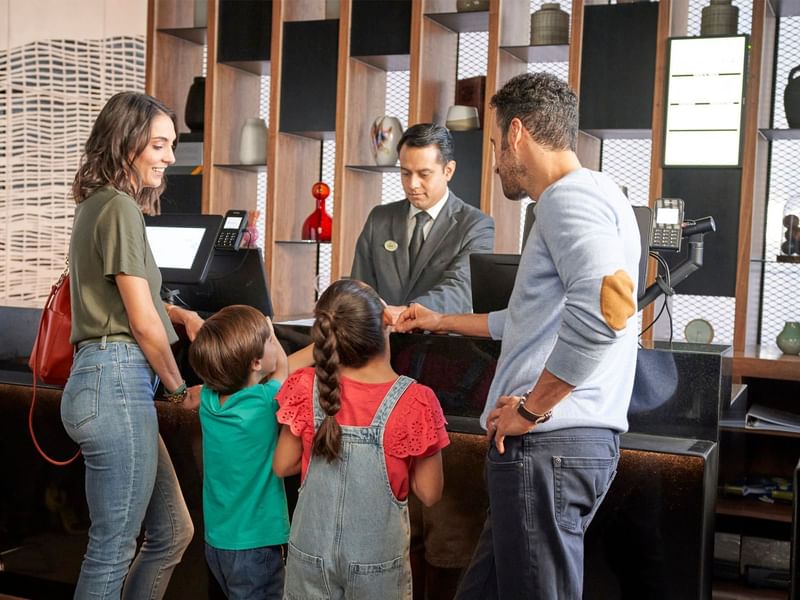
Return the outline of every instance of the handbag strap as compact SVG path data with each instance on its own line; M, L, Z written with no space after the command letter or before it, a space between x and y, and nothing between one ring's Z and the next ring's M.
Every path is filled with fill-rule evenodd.
M34 359L32 395L28 417L28 426L32 441L34 446L41 456L48 462L56 466L67 466L76 460L81 453L80 449L69 459L61 461L51 458L43 449L40 445L35 434L33 424L33 418L35 409L38 375L38 353L40 350L40 344L36 344L36 351L37 355ZM59 278L55 285L53 285L45 305L45 310L53 303L55 295L59 288L64 285L69 271L68 258L67 263L64 271ZM39 324L36 339L39 340L42 334L42 329L45 318L41 318Z

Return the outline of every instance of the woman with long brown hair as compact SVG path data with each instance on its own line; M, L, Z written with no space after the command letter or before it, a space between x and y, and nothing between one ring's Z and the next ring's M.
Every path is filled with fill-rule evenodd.
M411 598L407 499L410 489L425 505L433 505L441 497L443 482L441 451L449 442L441 408L432 390L398 374L391 368L389 343L390 315L372 287L355 280L340 280L331 285L322 295L316 307L312 334L315 367L296 371L278 392L278 421L284 424L273 461L274 473L284 476L302 471L303 482L291 526L286 575L285 598L336 597Z
M120 598L124 582L124 597L138 600L163 598L171 575L193 535L193 527L169 456L159 435L154 396L160 380L170 401L183 402L188 392L169 345L178 339L171 321L184 324L191 339L203 322L195 313L164 305L160 299L161 276L148 245L143 214L157 214L166 168L174 162L173 148L176 142L176 119L174 113L159 101L145 94L124 92L113 96L98 114L72 187L76 208L69 253L71 277L72 321L71 340L78 348L62 398L61 416L68 433L81 447L86 467L86 492L90 515L89 541L74 597L81 599ZM144 525L144 542L136 555L137 538Z

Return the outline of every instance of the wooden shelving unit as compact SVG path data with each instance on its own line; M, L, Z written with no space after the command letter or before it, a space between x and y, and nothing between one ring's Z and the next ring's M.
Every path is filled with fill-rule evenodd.
M749 346L741 351L734 351L733 362L733 372L736 377L750 377L791 381L800 381L800 356L783 355L777 347L767 346Z
M732 516L767 520L788 523L792 523L792 505L779 503L771 504L754 499L746 498L733 498L721 497L717 500L716 513Z
M712 600L787 600L788 596L788 592L781 590L762 588L755 588L743 585L738 583L726 581L715 581L712 594Z

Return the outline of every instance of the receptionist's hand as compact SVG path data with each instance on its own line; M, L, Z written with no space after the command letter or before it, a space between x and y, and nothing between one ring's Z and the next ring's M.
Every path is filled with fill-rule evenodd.
M402 333L414 330L439 331L442 314L433 311L420 304L413 303L397 317L394 327L395 331Z
M404 311L408 309L408 306L397 306L387 305L385 308L389 315L390 321L390 325L395 325L399 317Z
M487 419L487 439L491 440L494 437L497 450L500 454L504 454L504 440L506 436L514 436L523 435L529 432L535 426L520 415L517 410L521 398L517 396L501 396L498 400L496 408L490 413Z

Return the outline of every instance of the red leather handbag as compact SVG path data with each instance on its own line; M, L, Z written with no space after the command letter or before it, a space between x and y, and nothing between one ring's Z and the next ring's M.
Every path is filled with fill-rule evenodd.
M33 390L28 421L30 434L34 445L43 458L52 464L62 466L70 464L79 456L80 450L68 460L58 461L49 457L40 446L36 438L33 427L33 419L36 397L37 384L39 379L45 383L62 386L67 382L73 361L74 347L70 342L71 326L71 313L68 265L57 282L53 285L43 310L39 324L37 334L28 364L33 373Z
M34 380L39 379L45 383L64 386L67 381L73 361L74 347L70 342L71 323L70 291L68 266L53 286L43 310L34 344L28 364L34 375Z

